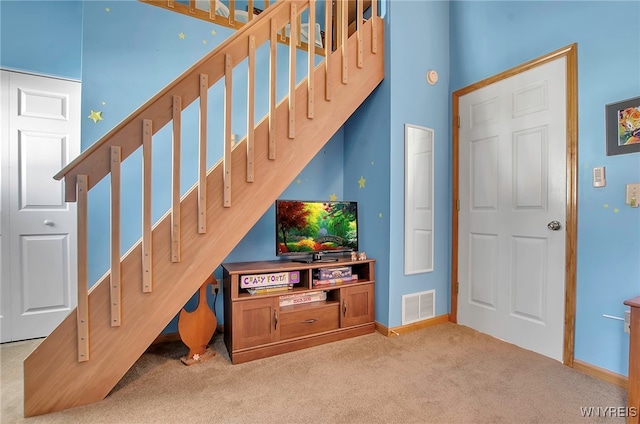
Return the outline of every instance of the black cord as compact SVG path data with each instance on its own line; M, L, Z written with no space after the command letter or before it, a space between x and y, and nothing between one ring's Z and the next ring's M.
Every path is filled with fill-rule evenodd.
M215 316L216 314L216 303L218 295L219 289L220 288L216 287L214 289L215 296L214 297L213 310Z

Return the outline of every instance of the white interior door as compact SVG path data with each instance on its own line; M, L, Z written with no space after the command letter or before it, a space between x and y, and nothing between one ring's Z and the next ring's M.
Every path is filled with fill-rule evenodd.
M461 202L459 216L458 272L459 276L458 322L498 338L561 361L563 350L565 283L566 153L566 61L563 57L469 93L460 98L459 169L459 195Z
M65 318L76 305L77 280L76 251L76 203L65 203L63 182L54 180L53 176L80 152L80 83L14 72L2 71L2 143L3 147L2 242L2 342L46 336Z

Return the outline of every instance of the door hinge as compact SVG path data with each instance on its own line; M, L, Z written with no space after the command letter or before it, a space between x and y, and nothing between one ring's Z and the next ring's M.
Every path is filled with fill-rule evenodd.
M460 211L460 199L457 199L456 202L456 207L457 211Z
M458 294L459 288L459 282L456 281L455 286L455 293Z
M456 122L457 128L460 128L461 124L460 116L457 116L456 118Z

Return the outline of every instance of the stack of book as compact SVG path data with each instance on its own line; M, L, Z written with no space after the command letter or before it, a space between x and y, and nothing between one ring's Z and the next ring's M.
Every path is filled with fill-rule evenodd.
M307 303L326 300L328 294L324 291L314 291L310 292L302 293L280 296L279 301L279 306L287 306Z
M355 274L352 274L352 268L346 266L345 267L321 268L314 270L313 277L313 286L326 286L340 284L346 282L357 281L359 277Z
M240 288L244 289L251 294L261 294L285 291L292 289L294 285L300 283L300 271L286 271L288 272L283 272L263 274L245 275L240 276Z

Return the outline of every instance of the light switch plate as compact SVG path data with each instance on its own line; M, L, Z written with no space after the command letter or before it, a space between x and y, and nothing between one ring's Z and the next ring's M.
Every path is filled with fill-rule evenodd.
M626 184L626 192L625 203L633 207L637 207L640 203L640 183L636 183L632 184ZM633 198L635 201L635 205L632 205Z
M628 310L624 312L624 332L626 333L630 333L630 311Z

